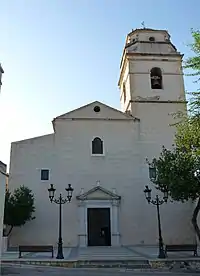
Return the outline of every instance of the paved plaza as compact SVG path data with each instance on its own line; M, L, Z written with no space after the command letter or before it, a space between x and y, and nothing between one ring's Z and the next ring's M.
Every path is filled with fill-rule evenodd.
M64 256L65 260L71 261L75 261L80 260L78 261L91 260L149 260L153 260L157 259L158 253L158 247L154 246L129 246L125 247L95 247L77 248L79 247L73 248L63 248ZM23 253L22 258L23 259L46 260L52 260L51 253ZM176 252L174 253L168 253L168 259L193 259L193 252ZM2 260L14 260L18 259L18 248L12 248L2 255ZM56 255L57 251L55 248L54 253L54 258L56 261ZM200 257L200 247L198 251Z
M69 269L63 268L41 267L31 267L9 266L2 266L1 271L1 275L10 276L28 276L26 275L33 276L113 276L123 276L125 275L144 276L152 275L157 276L183 276L187 275L191 276L198 275L194 272L195 273L190 273L176 272L178 271L172 272L157 272L139 271L135 271L120 269Z
M157 246L129 246L127 247L98 247L76 248L63 248L65 260L56 260L56 249L52 260L51 253L25 253L20 260L18 257L18 252L17 248L12 248L7 252L3 254L2 258L1 275L14 276L12 275L27 276L51 275L80 276L112 276L120 276L126 273L137 276L150 275L178 275L195 275L200 272L200 261L198 257L194 258L192 252L171 253L166 260L171 263L157 268L157 261L159 265L161 260L157 260L158 250ZM175 263L174 260L178 260Z

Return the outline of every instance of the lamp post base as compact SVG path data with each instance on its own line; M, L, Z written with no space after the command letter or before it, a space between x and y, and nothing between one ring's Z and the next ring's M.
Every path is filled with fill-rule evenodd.
M58 250L56 259L64 259L63 252L62 243L59 242L58 245Z
M166 257L165 252L163 250L159 250L159 253L158 258L163 259L167 258Z
M56 259L64 259L64 256L61 254L62 255L58 254L57 255Z

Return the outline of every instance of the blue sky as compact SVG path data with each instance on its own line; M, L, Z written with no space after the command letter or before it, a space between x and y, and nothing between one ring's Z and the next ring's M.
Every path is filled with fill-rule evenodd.
M141 27L141 21L145 22L146 27L158 29L167 29L170 33L172 41L186 57L191 54L187 44L191 41L190 28L200 28L199 16L200 0L181 1L167 0L145 0L141 1L129 0L1 0L0 16L1 20L0 61L4 69L3 82L0 98L1 124L0 149L0 160L9 164L10 142L53 132L51 122L54 117L92 101L98 100L120 109L119 100L119 91L117 85L119 74L119 64L126 35L132 29ZM187 91L191 91L196 88L191 79L187 78L185 83Z

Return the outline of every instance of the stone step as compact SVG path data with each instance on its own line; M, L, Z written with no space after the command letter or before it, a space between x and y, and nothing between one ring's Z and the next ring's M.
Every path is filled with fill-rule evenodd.
M145 265L150 263L148 262L150 261L141 259L135 260L120 260L114 259L116 260L109 260L99 259L97 260L78 260L77 262L81 264L82 263L97 263L95 264L102 263L113 263L118 264L116 263L122 264L120 263L128 264L126 263L139 264L143 264Z
M132 260L136 258L137 260L137 258L144 259L140 255L126 248L122 247L118 248L106 247L90 247L86 248L80 248L78 254L78 259L81 260L119 260L117 259L124 260Z
M113 261L117 260L122 261L129 261L138 260L136 259L140 260L142 258L140 257L131 257L123 256L125 257L115 256L79 256L77 259L81 261L89 260L90 261L102 260L107 261Z
M144 265L144 264L116 264L110 263L112 264L81 264L83 265L77 264L77 266L75 267L80 268L117 268L134 269L151 269L151 266L148 264Z
M6 265L24 265L45 266L59 267L72 268L100 268L112 268L133 269L151 269L151 265L148 262L144 263L138 263L134 261L129 261L125 262L115 261L77 261L71 262L67 261L63 261L37 260L13 260L5 261L5 259L2 263Z
M99 260L81 261L82 260L77 261L76 266L76 267L81 268L120 268L139 269L150 269L151 267L151 266L148 260L126 260L107 260L103 259L105 260Z

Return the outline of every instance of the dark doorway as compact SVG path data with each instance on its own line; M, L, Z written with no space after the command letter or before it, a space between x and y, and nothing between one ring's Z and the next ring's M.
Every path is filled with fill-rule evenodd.
M88 246L111 246L111 240L110 221L110 208L89 208L87 209L88 233Z

